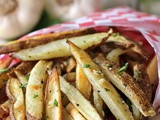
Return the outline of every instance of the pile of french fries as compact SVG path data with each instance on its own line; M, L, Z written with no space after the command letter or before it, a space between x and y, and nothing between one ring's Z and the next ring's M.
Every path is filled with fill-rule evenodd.
M4 61L0 61L1 74L0 72L0 89L1 87L0 96L0 119L13 120L91 120L105 120L110 118L120 120L139 120L148 118L157 114L152 106L152 102L157 82L157 69L156 56L151 60L149 60L149 56L140 44L124 37L111 29L106 32L101 32L97 33L93 28L86 28L88 29L74 30L65 32L53 33L42 35L8 43L0 46L0 54L4 54L8 53L11 57ZM13 58L21 59L20 63L10 67L9 66Z

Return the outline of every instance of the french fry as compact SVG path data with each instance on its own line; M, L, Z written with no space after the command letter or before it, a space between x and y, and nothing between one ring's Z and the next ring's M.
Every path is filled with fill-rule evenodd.
M77 63L76 72L76 88L83 94L81 95L85 95L83 96L88 100L90 100L92 89L92 87L88 79L83 71L82 67L78 64Z
M120 74L119 71L120 70L119 68L116 64L116 63L111 62L108 60L102 61L100 57L102 56L97 56L96 59L94 59L96 63L100 65L103 72L108 79L119 89L130 99L141 112L144 116L153 116L155 115L155 111L152 106L147 96L146 95L139 86L130 75L123 71Z
M16 52L12 55L16 58L18 58L24 61L31 61L43 59L49 59L53 58L62 57L70 56L71 54L69 50L69 47L67 43L66 42L67 38L63 39L62 39L48 43L44 45L39 46L32 48L25 49L18 52ZM110 32L106 33L98 33L76 37L70 38L70 40L78 46L82 48L82 49L86 49L90 47L96 46L103 42L107 39L110 34Z
M111 61L115 63L119 66L119 61L120 63L119 56L121 55L129 51L130 50L123 50L119 48L117 48L108 53L107 57L106 58ZM135 120L140 120L142 116L141 112L139 110L134 104L135 103L131 103L132 105L131 104L132 112L133 116ZM135 72L137 76L137 74L137 66L136 69L134 69L135 67L133 69L133 74L135 74ZM144 91L148 91L150 89L145 89L145 88L144 86ZM102 57L101 60L103 59L103 61L105 61L105 57L104 60ZM141 86L143 90L143 88L140 83L140 88ZM149 95L150 97L148 98L152 97L150 96L152 94ZM151 85L147 86L150 87L150 86ZM148 95L148 93L146 94ZM132 54L133 56L133 53Z
M70 72L68 73L67 73L64 75L62 76L69 82L75 82L76 78L76 73L74 72Z
M121 48L117 48L115 49L114 49L110 52L107 54L107 59L118 64L119 66L120 59L119 61L119 56L124 53L125 53L125 50L119 49Z
M31 61L33 62L27 61L25 61L23 62L15 68L16 71L23 75L25 75L29 73L30 73L30 72L37 62Z
M62 102L61 93L59 80L59 76L56 68L54 68L47 82L46 89L45 94L46 92L45 103L46 115L49 120L62 120Z
M17 80L19 79L11 78L13 79L9 79L8 83L7 81L6 92L8 97L13 103L10 107L10 118L13 120L25 120L25 107L24 96L23 92L21 87L20 89L21 83Z
M94 105L96 109L103 118L104 116L103 105L103 101L98 92L94 89L93 90L93 99Z
M150 102L152 98L152 89L149 79L146 69L147 69L145 66L145 64L141 63L142 64L138 63L134 63L133 68L133 77L140 87L147 96Z
M148 56L147 52L143 49L142 49L141 45L136 42L133 41L126 38L122 36L117 33L113 33L112 36L111 34L107 40L107 42L111 42L116 44L125 48L128 48L134 51L140 55L144 60L144 61L148 61L149 56Z
M86 75L88 78L88 79L94 88L95 89L96 89L103 100L107 105L111 111L115 116L118 119L129 120L133 120L133 117L127 105L120 97L120 96L115 89L108 80L106 80L103 74L100 69L94 62L86 52L85 52L81 49L74 45L72 42L68 41L67 41L70 46L70 49L72 54L80 65L83 67L83 70Z
M27 77L21 74L20 72L16 71L15 70L15 75L16 73L17 77L19 80L21 84L20 88L21 87L22 88L26 88L27 84L28 86L28 81Z
M8 53L12 52L16 52L20 50L30 48L41 45L60 39L74 37L78 36L85 35L93 33L95 33L95 30L92 28L84 28L86 29L77 30L73 30L61 32L55 33L46 34L32 37L26 38L22 40L13 41L8 43L4 45L0 45L0 54Z
M37 120L42 119L43 109L43 96L44 98L43 92L44 94L43 90L46 82L47 76L48 78L47 70L51 68L52 65L51 62L49 62L41 60L42 61L40 61L36 64L32 70L29 78L27 87L26 88L26 115L27 119L35 119Z
M96 120L102 120L101 116L100 116L96 110L87 99L85 99L83 95L73 86L68 83L64 78L60 76L60 83L61 91L67 96L69 100L75 107L86 119L90 120L94 120L96 117Z
M72 57L71 57L67 59L66 72L71 72L75 67L76 69L76 62L74 58Z
M63 108L62 111L63 116L63 120L73 120L73 119L69 113L67 112L65 108Z
M157 66L158 66L157 60L157 56L155 55L150 62L147 68L147 72L149 77L150 82L153 88L152 87L153 91L154 93L156 88L156 87L158 83L158 70Z
M74 120L86 120L79 112L70 102L66 107L67 112L71 115Z

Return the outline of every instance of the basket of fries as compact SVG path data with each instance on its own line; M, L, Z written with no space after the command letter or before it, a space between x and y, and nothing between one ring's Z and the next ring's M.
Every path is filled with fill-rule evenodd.
M138 12L128 8L117 8L95 13L89 16L72 21L60 24L39 30L29 34L23 37L19 40L10 42L0 46L0 115L0 119L13 120L97 120L136 120L149 119L156 120L160 119L158 112L160 111L160 91L158 83L158 67L160 68L159 62L156 58L160 58L160 51L159 47L160 39L160 34L159 17Z

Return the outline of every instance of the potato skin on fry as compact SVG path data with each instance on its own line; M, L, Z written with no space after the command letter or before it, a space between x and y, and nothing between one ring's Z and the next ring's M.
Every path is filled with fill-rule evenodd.
M49 118L47 119L54 120L62 120L62 103L61 92L60 88L59 77L58 72L56 68L54 68L47 82L46 89L45 93L46 93L45 102L46 112L46 116Z
M42 97L44 97L43 93L44 88L48 75L47 70L51 68L52 65L50 64L53 62L45 61L42 60L38 62L34 67L31 72L27 87L26 88L26 107L27 119L31 119L38 120L42 119L43 109L43 102L44 98Z
M51 59L61 57L67 57L71 55L68 44L66 42L68 38L65 38L66 39L62 39L55 41L53 41L44 45L39 46L32 48L25 49L14 53L13 56L16 58L20 59L24 61L32 61L46 59ZM107 41L106 40L110 34L108 31L108 33L102 32L104 33L98 33L92 34L76 37L69 38L75 44L83 49L87 49L88 48L97 46L105 41Z
M11 120L25 120L25 110L24 95L22 89L21 87L20 89L20 85L21 85L19 81L17 79L11 78L7 83L6 92L8 97L13 103L10 107L10 116Z
M65 32L52 33L41 35L33 37L26 38L22 40L18 40L16 41L10 42L4 45L0 45L0 54L8 53L12 52L16 52L23 49L31 48L36 46L45 44L50 42L53 41L60 39L74 37L88 34L95 33L95 30L92 28L84 28L86 29L77 30L63 31Z

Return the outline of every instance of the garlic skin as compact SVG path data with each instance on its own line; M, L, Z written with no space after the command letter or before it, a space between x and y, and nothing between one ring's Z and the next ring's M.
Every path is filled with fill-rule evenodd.
M39 20L41 16L41 14L44 8L44 1L42 0L0 0L0 39L12 39L20 36L28 32L36 25Z
M98 0L45 0L45 7L46 11L50 14L51 17L55 18L59 18L63 21L73 20L73 19L83 16L85 16L100 9L100 1Z

